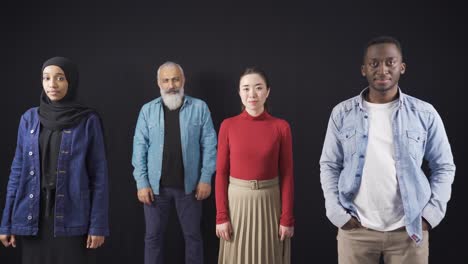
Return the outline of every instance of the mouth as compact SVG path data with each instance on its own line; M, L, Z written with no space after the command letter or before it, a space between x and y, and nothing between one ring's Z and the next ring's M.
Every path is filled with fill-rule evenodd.
M172 95L177 94L181 93L180 92L179 90L170 90L165 92L167 93L165 94L174 94Z
M390 82L392 80L390 79L374 79L374 82L377 84L386 84Z
M52 95L58 95L59 93L59 91L48 91L47 94Z

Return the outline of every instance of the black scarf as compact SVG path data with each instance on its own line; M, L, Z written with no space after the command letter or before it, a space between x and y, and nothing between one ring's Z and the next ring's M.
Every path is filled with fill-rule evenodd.
M48 60L43 64L42 71L48 66L53 65L60 67L63 71L68 82L68 91L64 98L58 101L51 102L44 91L42 90L39 110L39 114L41 125L52 130L61 130L65 128L69 128L75 126L90 113L95 111L74 101L78 85L78 71L77 67L73 62L66 58L60 57L55 57Z

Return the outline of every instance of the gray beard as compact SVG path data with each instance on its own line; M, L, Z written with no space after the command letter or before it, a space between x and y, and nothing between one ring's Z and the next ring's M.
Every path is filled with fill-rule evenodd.
M173 110L174 110L178 108L182 105L183 101L184 93L184 87L180 88L178 93L174 94L172 93L168 93L160 89L160 93L164 104L165 104L168 109Z

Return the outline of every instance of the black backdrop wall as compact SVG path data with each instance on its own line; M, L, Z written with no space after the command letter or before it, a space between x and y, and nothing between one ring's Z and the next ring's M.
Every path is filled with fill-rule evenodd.
M341 101L359 93L367 84L360 72L363 45L371 38L380 35L392 35L401 40L408 68L400 83L405 92L430 102L438 109L444 121L458 167L451 200L446 217L440 226L430 232L430 263L457 263L464 258L464 240L468 235L463 215L467 200L463 190L467 183L464 161L468 147L464 125L468 113L463 95L467 86L466 71L466 16L463 8L446 3L415 5L375 1L364 4L305 4L288 1L285 5L245 3L226 3L222 5L188 5L181 3L133 3L124 5L114 1L110 4L38 3L33 4L19 3L1 9L0 18L2 62L0 68L2 101L0 108L2 115L0 173L0 210L4 207L5 192L16 140L17 128L21 114L30 107L37 106L41 89L40 70L43 61L52 56L66 56L78 63L81 75L79 97L85 104L98 109L104 121L110 172L110 206L111 234L104 247L98 250L100 259L112 263L143 263L144 226L142 206L137 202L131 163L133 133L139 109L143 104L159 95L155 79L157 66L168 60L176 61L184 67L187 77L186 92L208 102L217 132L222 119L239 113L239 99L237 95L238 76L245 66L259 65L269 73L272 85L270 100L273 115L286 119L291 124L294 142L296 235L293 240L293 263L336 263L336 229L325 217L324 201L319 180L319 159L328 118L332 107ZM215 233L215 207L212 195L204 204L203 223L206 263L216 263L218 243ZM167 239L167 263L183 263L183 239L174 213ZM1 247L0 263L19 263L20 249L6 249Z

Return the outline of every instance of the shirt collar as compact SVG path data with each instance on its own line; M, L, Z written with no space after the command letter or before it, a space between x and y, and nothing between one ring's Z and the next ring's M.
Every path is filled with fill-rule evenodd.
M364 100L365 95L369 92L369 87L366 87L361 91L359 95L357 104L360 108L364 110L365 109L364 104ZM400 109L404 103L404 98L406 95L402 92L400 87L398 85L398 103L397 108L399 108Z

